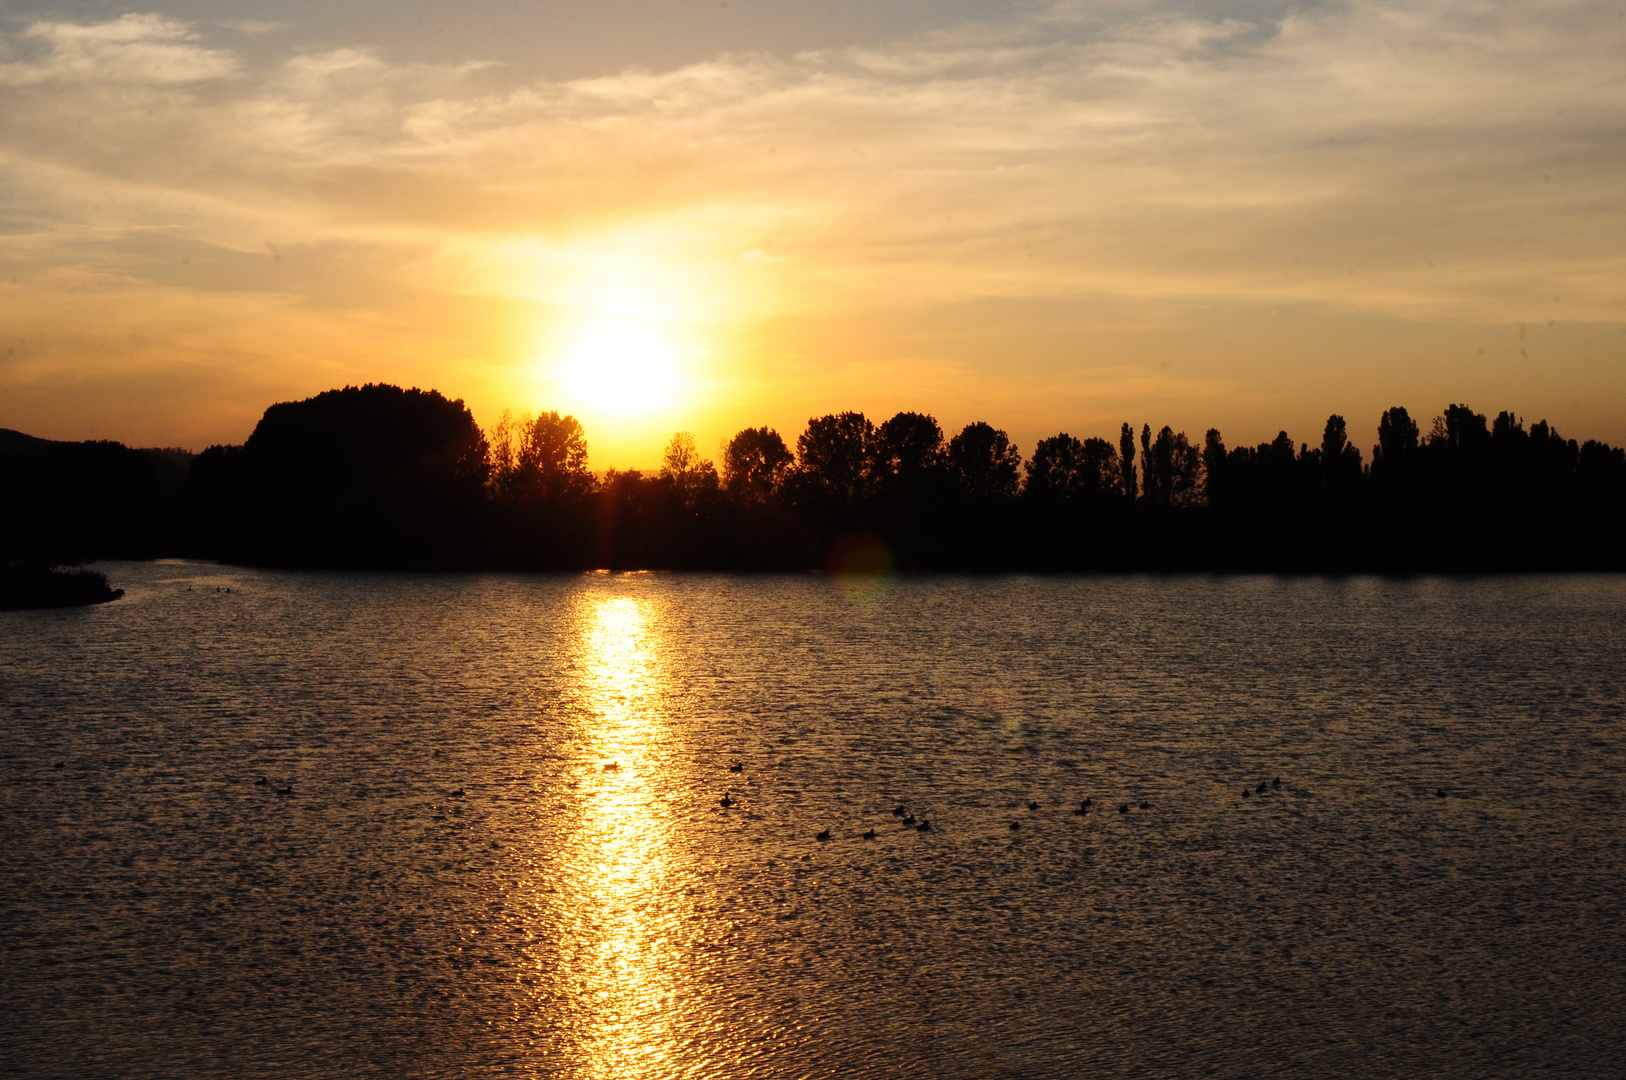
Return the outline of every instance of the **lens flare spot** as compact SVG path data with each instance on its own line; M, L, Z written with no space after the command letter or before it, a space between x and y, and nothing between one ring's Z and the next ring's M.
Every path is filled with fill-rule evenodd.
M895 563L889 548L877 537L869 533L859 533L840 537L832 547L826 558L826 569L838 592L850 602L856 604L872 604L880 601L890 592L895 580Z

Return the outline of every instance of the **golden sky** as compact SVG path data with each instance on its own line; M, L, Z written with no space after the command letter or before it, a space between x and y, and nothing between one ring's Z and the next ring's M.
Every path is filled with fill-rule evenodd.
M6 3L0 23L0 425L50 437L193 447L244 439L266 404L366 380L432 387L465 400L488 427L504 409L572 411L586 424L594 467L650 467L673 430L691 430L707 453L743 425L772 424L792 440L809 416L838 409L932 411L949 431L981 418L1008 429L1024 450L1051 433L1112 434L1123 420L1260 442L1282 428L1313 443L1328 412L1344 413L1364 449L1383 407L1400 403L1427 417L1451 401L1552 419L1564 434L1626 443L1626 12L1616 3L1496 2L1171 4L975 3L830 4L816 16L788 2L547 4L410 4L172 4L160 12Z

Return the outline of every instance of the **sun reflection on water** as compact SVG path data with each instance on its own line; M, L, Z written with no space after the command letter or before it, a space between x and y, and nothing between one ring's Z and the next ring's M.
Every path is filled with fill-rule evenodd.
M579 1008L583 1009L583 1074L609 1078L657 1075L673 1071L675 1051L672 1017L677 992L672 970L672 916L663 901L669 874L664 829L659 804L660 667L654 657L655 636L648 606L630 597L589 600L583 630L581 691L587 714L587 769L600 772L591 780L597 792L585 803L566 890L577 934L575 982Z

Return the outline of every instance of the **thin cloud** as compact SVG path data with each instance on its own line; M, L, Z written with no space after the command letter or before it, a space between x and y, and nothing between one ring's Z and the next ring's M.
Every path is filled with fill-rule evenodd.
M220 25L224 28L248 35L261 35L273 32L281 28L282 24L274 21L246 20L223 21Z
M219 79L237 71L237 58L227 51L205 48L187 24L158 14L128 14L110 22L91 25L35 22L22 33L23 44L43 45L43 54L33 60L0 64L0 85L17 87L50 84L97 85L107 87L134 84L175 85Z
M263 192L304 227L353 235L440 237L457 248L492 232L563 238L613 216L695 218L715 229L719 197L762 235L732 237L720 247L797 253L835 270L833 275L879 289L907 276L920 301L978 292L1155 291L1315 298L1327 285L1307 270L1290 282L1266 281L1279 260L1346 265L1328 302L1442 310L1484 306L1473 290L1391 288L1370 279L1424 261L1459 264L1600 259L1594 216L1618 158L1615 135L1625 115L1619 19L1593 4L1527 5L1492 18L1476 4L1357 5L1331 13L1292 14L1265 28L1231 19L1147 18L1075 39L1056 36L1056 19L1035 19L977 36L973 27L891 49L726 58L685 68L476 92L477 66L400 66L362 48L295 54L275 68L243 77L235 54L207 46L189 26L156 15L134 15L96 26L36 23L24 36L48 46L37 58L0 67L0 80L29 100L31 119L6 136L8 158L83 165L86 183L169 182L214 196L235 191L256 223L264 216ZM1530 200L1545 220L1512 251L1494 239ZM132 82L169 94L158 107L138 94L110 103L106 88ZM63 143L62 123L89 125L90 137ZM1575 296L1598 314L1616 295Z
M1261 16L1063 5L994 26L966 24L889 47L727 56L669 71L629 70L576 81L515 83L489 64L400 64L367 47L292 52L259 67L177 19L146 13L90 25L40 21L2 43L0 162L9 177L0 212L19 225L0 239L0 261L95 289L180 293L231 292L235 278L168 280L116 244L83 239L158 228L227 253L343 251L350 274L374 282L358 293L581 305L583 274L610 282L641 261L686 281L665 301L717 322L1000 300L1118 299L1137 308L1294 304L1439 322L1497 321L1539 309L1543 317L1607 323L1626 312L1626 60L1626 25L1612 5L1562 0L1505 5L1439 0L1433 3L1281 7ZM291 255L253 294L282 296L265 318L282 318L288 303L331 307L334 282ZM412 309L382 298L368 317L410 326Z

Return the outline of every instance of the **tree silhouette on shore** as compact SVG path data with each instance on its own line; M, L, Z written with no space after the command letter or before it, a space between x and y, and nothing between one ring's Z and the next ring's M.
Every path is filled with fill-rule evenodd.
M1626 568L1626 452L1600 442L1565 439L1545 420L1528 425L1509 410L1493 418L1451 402L1424 429L1402 405L1383 411L1368 461L1340 415L1329 416L1315 444L1280 433L1270 442L1232 448L1210 427L1199 445L1171 426L1121 424L1117 439L1061 433L1039 440L1028 457L995 425L974 421L948 440L934 416L905 410L877 424L856 410L812 417L793 444L769 427L746 427L724 445L720 471L684 432L673 435L658 473L587 470L588 434L575 418L555 412L503 418L484 434L462 403L429 391L370 384L271 406L243 446L214 446L195 458L167 497L155 470L175 462L110 444L56 444L0 432L0 499L8 513L0 536L7 561L55 562L178 553L266 564L401 567L793 569L819 567L832 549L879 544L906 570L1042 570L1500 571Z

